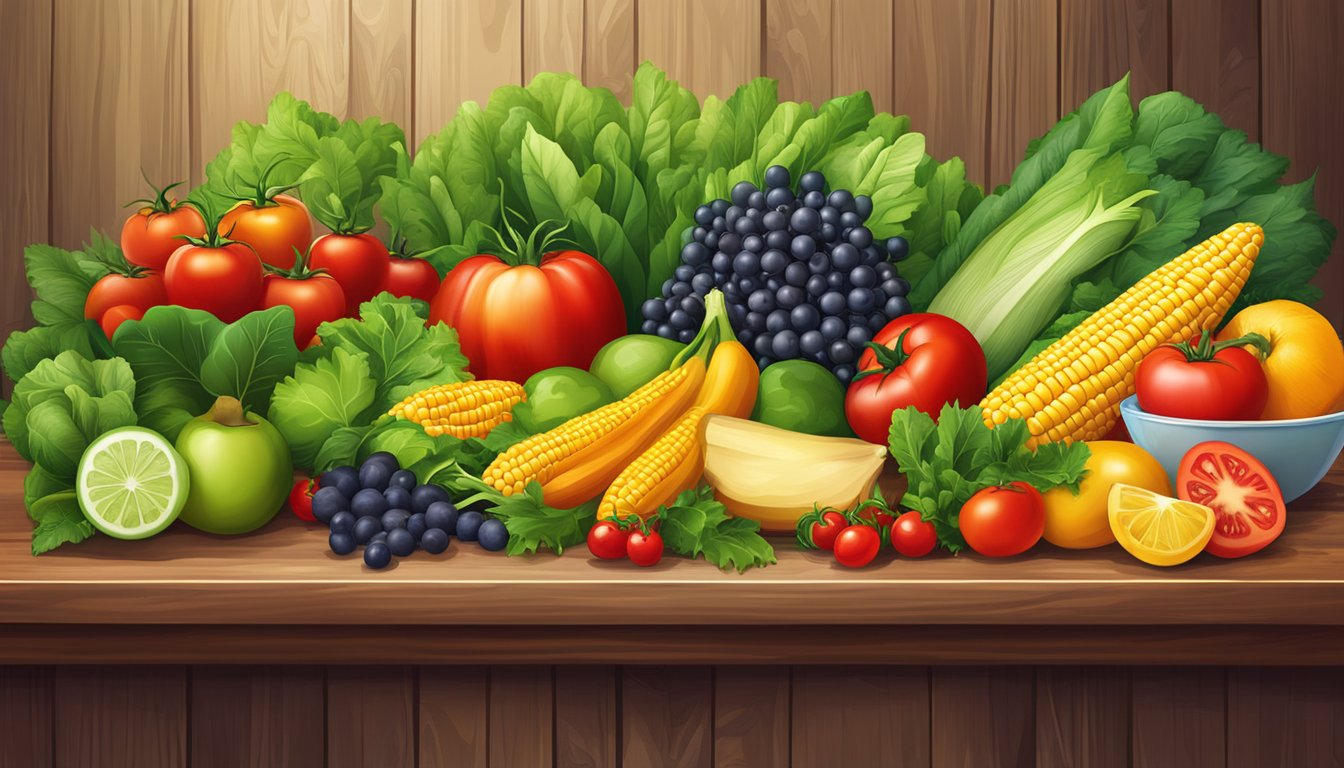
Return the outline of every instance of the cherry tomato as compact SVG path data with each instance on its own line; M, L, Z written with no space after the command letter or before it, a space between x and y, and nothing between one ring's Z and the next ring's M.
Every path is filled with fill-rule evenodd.
M279 306L291 306L295 316L294 340L299 349L306 348L315 336L315 331L321 323L339 319L344 316L346 305L344 294L340 285L326 272L308 270L306 257L298 256L293 270L271 269L264 279L261 305L263 309Z
M1143 358L1137 369L1135 381L1139 405L1145 412L1172 417L1207 421L1258 420L1264 411L1268 398L1268 382L1260 361L1243 347L1249 343L1262 347L1265 355L1269 355L1269 344L1261 335L1253 334L1214 343L1209 332L1205 331L1196 345L1185 342L1160 346Z
M992 486L981 490L971 497L960 510L959 527L968 544L974 551L989 557L1009 557L1026 551L1036 544L1043 535L1045 523L1044 501L1039 491L1027 483L1019 481L1005 486Z
M967 329L951 318L937 314L919 313L902 316L892 321L879 332L860 357L857 374L847 390L845 401L846 416L855 434L870 442L887 445L893 411L912 406L936 418L944 405L955 402L966 408L977 402L986 394L987 365L984 353L976 339Z
M316 478L304 478L297 481L290 492L288 499L289 507L296 517L307 522L316 522L312 509L312 496L318 489L318 484Z
M852 568L864 567L873 561L881 545L881 536L876 529L867 525L851 525L840 532L834 544L835 559L841 565Z
M587 538L588 549L596 557L601 559L614 560L626 557L627 551L627 542L630 537L630 531L621 528L615 520L608 519L599 521L590 528Z
M647 567L657 564L661 559L664 549L663 539L657 531L644 532L639 530L632 531L627 542L627 555L634 564L643 567Z
M919 513L912 510L901 514L894 520L890 536L893 547L898 553L906 557L917 558L922 557L932 552L937 543L936 530L932 523L923 521Z
M1183 458L1178 470L1177 493L1180 498L1210 507L1216 514L1215 530L1205 549L1215 556L1226 558L1243 557L1265 548L1283 532L1286 522L1286 508L1280 489L1274 477L1256 457L1234 445L1216 440L1195 445Z
M164 276L168 297L173 304L208 311L225 322L233 322L257 307L261 298L263 283L263 264L247 246L237 243L214 245L199 245L192 243L179 248L169 260Z
M386 276L382 289L396 296L417 298L428 302L433 300L441 282L438 272L428 261L418 258L395 255L390 257Z
M124 222L120 238L121 247L127 261L132 264L162 271L169 257L184 243L183 236L200 237L205 234L205 223L200 213L193 207L168 199L167 192L183 183L179 182L160 188L151 187L154 192L154 198L132 201L143 205Z
M285 194L266 195L262 193L255 199L241 202L223 215L217 232L228 239L247 244L264 263L284 269L293 267L296 252L306 252L312 240L312 225L308 209L300 200Z
M101 318L100 324L106 337L111 340L121 324L127 320L139 320L143 318L144 310L131 305L118 305L108 309Z
M105 275L96 282L86 298L85 318L100 321L110 308L126 304L136 308L143 313L153 306L166 304L170 301L162 273L140 267L132 266L125 270Z
M309 254L311 268L324 270L340 284L346 298L346 315L357 316L360 304L374 297L381 290L388 276L389 258L387 247L374 236L364 233L355 235L332 234L324 235L313 242Z
M811 523L810 533L813 544L818 548L826 550L833 550L837 538L841 532L851 525L844 515L836 511L828 511L821 514L821 521Z

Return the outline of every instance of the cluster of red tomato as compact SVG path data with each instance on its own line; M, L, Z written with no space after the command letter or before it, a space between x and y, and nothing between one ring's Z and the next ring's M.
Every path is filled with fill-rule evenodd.
M639 521L637 517L624 521L609 519L600 520L590 528L587 538L588 550L597 558L611 560L628 559L636 565L646 567L654 565L661 561L664 550L664 542L656 527L656 521Z
M910 510L895 516L879 499L860 505L857 509L842 511L832 509L816 510L800 519L798 534L800 543L806 548L824 549L833 552L836 562L846 567L861 568L873 561L885 542L889 542L897 553L906 557L917 558L930 554L938 542L933 524L922 520L918 512Z
M171 304L208 311L225 322L233 322L249 312L283 305L292 307L296 317L294 340L301 349L310 344L320 323L356 314L360 304L382 291L431 301L441 283L435 267L422 259L395 256L371 233L325 234L314 240L312 219L306 206L297 198L281 193L260 201L243 201L224 214L215 230L209 233L203 216L195 207L167 199L169 186L126 220L121 233L121 246L128 265L98 280L86 300L85 317L99 321L109 338L126 319L139 319L152 306Z

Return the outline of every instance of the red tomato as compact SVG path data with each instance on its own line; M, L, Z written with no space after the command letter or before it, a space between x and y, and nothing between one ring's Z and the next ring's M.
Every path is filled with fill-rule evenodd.
M656 531L643 532L639 530L631 532L627 541L627 555L634 564L643 567L647 567L657 564L661 559L664 549L664 545L661 535Z
M322 271L313 271L308 269L305 258L298 258L292 271L273 269L264 277L261 308L265 309L277 306L291 306L295 316L294 340L301 350L312 343L317 327L322 323L339 319L345 315L346 303L342 288L331 276Z
M229 239L249 245L264 263L287 270L294 265L296 253L306 252L312 240L312 225L308 210L300 200L285 194L277 194L269 198L261 196L256 200L243 201L222 216L218 229L219 234Z
M84 314L87 319L101 320L110 308L122 305L128 305L139 309L142 314L151 307L167 304L169 300L164 277L161 273L139 267L131 267L123 273L108 274L98 280L87 295Z
M590 552L595 556L601 559L615 560L625 558L627 551L627 542L630 537L630 532L620 527L616 520L606 519L597 522L591 527L587 537L587 544Z
M811 522L809 532L811 543L817 548L827 550L833 550L837 538L842 531L849 527L850 523L842 513L833 510L822 513L818 521Z
M890 536L894 549L903 556L914 558L922 557L932 552L937 543L936 530L932 523L923 521L919 513L915 511L907 511L896 518Z
M1006 486L992 486L981 490L971 497L960 510L959 527L968 544L974 551L989 557L1009 557L1027 551L1039 541L1044 532L1045 514L1043 498L1039 491L1027 483L1018 481Z
M312 511L312 496L318 488L317 480L313 478L304 478L297 481L290 492L288 499L289 507L296 517L307 522L315 522L316 519Z
M881 545L881 536L875 528L863 524L849 526L839 533L833 548L836 561L841 565L852 568L864 567L873 561Z
M170 256L184 243L183 236L200 237L205 234L205 223L201 215L195 208L167 198L167 192L183 182L178 182L159 189L151 186L155 194L154 198L133 201L143 205L124 222L119 243L128 263L162 271Z
M1266 355L1269 351L1267 340L1255 334L1215 343L1206 330L1196 346L1186 342L1160 346L1143 358L1136 371L1136 388L1140 407L1147 412L1171 417L1211 421L1257 420L1264 411L1268 397L1268 383L1259 360L1242 346L1263 342Z
M912 406L936 418L944 405L954 402L966 407L978 402L985 394L987 382L987 365L983 351L973 335L955 320L941 315L922 313L906 315L893 320L877 334L859 360L858 373L848 388L845 401L846 417L856 434L867 441L887 445L893 412Z
M441 282L437 270L427 261L421 258L392 256L389 261L386 277L381 290L400 297L410 297L432 302Z
M574 250L543 254L538 264L516 262L515 266L494 255L477 255L463 261L446 276L430 307L429 323L446 322L458 331L462 352L469 358L472 373L479 379L503 379L522 383L537 371L562 365L586 369L599 349L626 332L625 312L619 292L609 273L592 257Z
M345 294L347 315L357 316L360 304L374 297L381 290L388 275L389 259L387 247L374 236L364 233L352 235L332 234L324 235L312 243L309 258L311 268L324 270L338 282Z
M262 294L263 278L263 264L247 246L236 243L215 246L188 244L178 249L169 260L163 277L169 300L175 304L211 312L224 322L233 322L257 307Z
M1215 530L1205 550L1218 557L1237 558L1260 551L1280 536L1286 524L1286 507L1276 480L1259 460L1244 450L1225 442L1209 441L1194 446L1183 458L1178 471L1177 493L1180 498L1210 507L1216 514Z
M103 332L110 341L121 324L127 320L139 320L143 318L144 310L138 307L130 305L118 305L108 309L103 315L100 321Z

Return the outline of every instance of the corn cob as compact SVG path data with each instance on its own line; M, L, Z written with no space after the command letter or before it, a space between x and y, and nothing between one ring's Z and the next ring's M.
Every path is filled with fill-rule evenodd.
M678 495L696 482L703 471L702 453L698 438L699 425L706 414L705 408L695 405L671 428L625 468L606 491L597 511L598 518L623 517L634 514L646 518L662 506L675 500Z
M506 495L521 493L530 481L540 482L547 505L563 508L575 506L600 494L632 458L640 453L690 406L704 378L705 364L698 358L692 357L679 367L661 374L625 398L573 419L549 431L523 440L499 455L484 472L483 480Z
M523 387L515 382L499 380L477 380L434 386L413 394L389 410L388 414L399 416L422 426L427 434L434 436L446 434L459 438L484 437L495 427L512 419L511 409L525 398Z
M1134 392L1135 371L1142 358L1161 344L1189 340L1205 330L1214 328L1236 299L1250 273L1264 238L1260 226L1240 222L1193 248L1147 276L1009 376L981 401L986 425L994 426L1013 418L1025 418L1031 435L1030 446L1046 442L1102 439L1119 420L1119 403Z

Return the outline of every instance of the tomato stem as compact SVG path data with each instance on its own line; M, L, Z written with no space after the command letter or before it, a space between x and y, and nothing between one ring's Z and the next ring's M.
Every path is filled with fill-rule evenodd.
M169 184L161 188L155 186L142 169L142 177L155 195L151 198L142 198L133 200L122 207L128 207L139 204L149 208L150 215L171 213L181 207L184 203L168 200L167 193L171 190L185 183L180 181Z
M1167 344L1182 353L1188 363L1213 362L1217 354L1226 349L1234 347L1251 346L1255 348L1258 359L1263 360L1269 356L1272 348L1267 338L1257 333L1248 333L1237 338L1213 343L1211 332L1206 328L1201 333L1197 343L1192 345L1189 341Z
M857 381L868 376L879 374L885 376L892 374L907 361L910 355L904 350L905 340L911 329L907 328L901 332L893 348L872 341L866 342L865 346L872 350L877 360L878 366L861 371L854 377L853 381Z
M290 280L304 280L329 274L328 270L321 268L309 268L310 252L301 252L296 245L293 249L295 253L295 261L293 267L286 269L269 264L263 262L263 267L266 273Z

